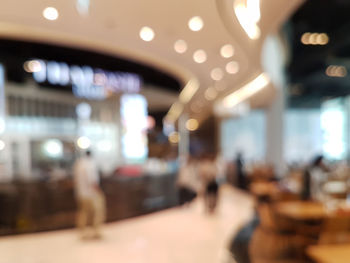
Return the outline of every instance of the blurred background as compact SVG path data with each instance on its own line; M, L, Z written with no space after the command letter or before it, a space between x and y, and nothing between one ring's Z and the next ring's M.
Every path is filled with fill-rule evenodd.
M350 261L350 80L348 73L350 62L349 2L345 0L272 0L158 1L63 0L58 2L48 0L16 1L2 0L0 14L0 252L6 262L22 263L41 262L205 262L269 263L304 262L340 263ZM76 165L83 157L90 150L97 171L99 188L105 199L106 216L102 239L86 242L77 238L76 219L80 207L77 195Z

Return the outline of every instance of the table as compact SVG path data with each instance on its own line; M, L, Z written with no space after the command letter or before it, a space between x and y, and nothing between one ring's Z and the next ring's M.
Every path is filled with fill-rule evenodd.
M288 201L284 202L280 202L275 205L275 211L279 214L295 220L321 220L327 217L328 215L326 208L322 203L309 201Z
M350 261L350 244L342 244L340 245L320 245L312 246L308 247L307 252L308 255L314 260L319 263L349 263Z
M253 182L250 187L250 191L255 195L257 196L268 195L275 195L279 193L278 184L274 182Z

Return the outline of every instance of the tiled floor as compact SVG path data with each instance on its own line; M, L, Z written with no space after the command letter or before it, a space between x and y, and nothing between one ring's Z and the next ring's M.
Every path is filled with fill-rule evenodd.
M202 200L198 199L189 207L175 208L144 216L109 224L104 227L104 239L97 241L80 241L75 230L69 230L0 238L0 263L139 263L204 263L227 262L227 251L228 243L239 226L251 216L253 203L250 197L228 186L224 185L220 190L220 202L217 213L213 215L206 215L203 210Z

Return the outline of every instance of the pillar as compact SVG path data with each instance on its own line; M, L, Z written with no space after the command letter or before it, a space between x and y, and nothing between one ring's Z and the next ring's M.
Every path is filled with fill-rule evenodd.
M286 85L285 70L285 64L287 49L283 46L282 42L278 36L268 36L265 41L262 53L262 63L264 70L268 74L275 89L276 95L271 105L265 110L266 118L266 152L265 156L268 163L273 165L277 176L283 176L285 172L284 143L284 120L286 101L285 91Z

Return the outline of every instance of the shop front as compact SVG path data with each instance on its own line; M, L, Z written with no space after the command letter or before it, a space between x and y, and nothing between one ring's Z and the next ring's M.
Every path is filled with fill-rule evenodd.
M144 87L143 75L127 67L123 70L116 59L116 67L110 66L110 60L104 64L96 58L89 63L88 56L71 57L76 53L71 53L67 56L51 55L47 53L38 54L37 48L36 53L23 55L5 55L5 50L0 52L0 210L4 212L0 219L0 234L13 234L70 227L74 225L75 205L74 198L73 169L76 159L87 150L91 150L100 172L102 188L106 194L108 213L107 219L111 221L154 211L176 205L175 177L174 170L163 169L161 173L153 173L143 168L147 162L148 154L147 132L148 126L148 105L147 98L141 94ZM137 176L130 177L125 166L139 166ZM63 54L58 47L51 47L54 53Z

